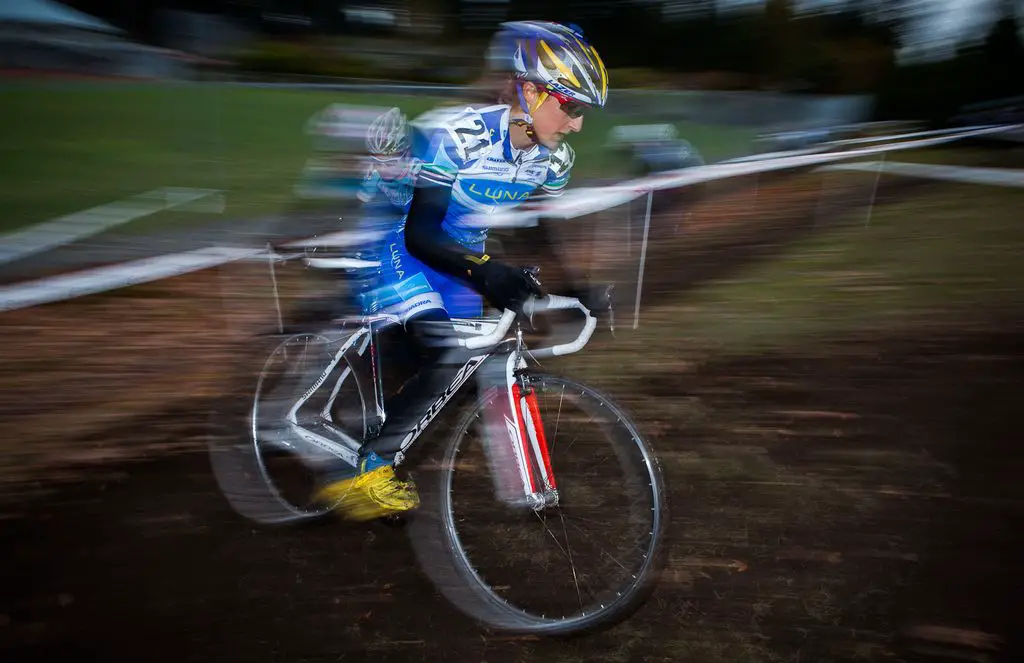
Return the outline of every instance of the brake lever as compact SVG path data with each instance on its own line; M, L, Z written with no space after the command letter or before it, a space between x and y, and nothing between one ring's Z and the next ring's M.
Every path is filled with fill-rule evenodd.
M534 266L523 267L524 273L530 278L535 286L538 293L537 297L542 298L548 296L546 290L543 286L538 277L540 270L540 266ZM537 330L534 321L534 307L530 307L530 312L526 314L526 318L529 323L532 330ZM520 315L526 313L520 307Z

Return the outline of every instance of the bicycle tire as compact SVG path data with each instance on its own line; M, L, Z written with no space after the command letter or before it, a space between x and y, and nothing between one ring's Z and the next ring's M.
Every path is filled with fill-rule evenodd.
M257 414L257 402L260 386L268 365L278 350L298 337L310 335L322 335L317 332L298 332L264 337L261 346L270 349L265 354L259 373L254 377L250 368L243 367L223 410L214 412L208 443L208 450L212 471L221 492L234 510L245 518L264 525L289 525L318 522L330 514L330 509L307 510L289 501L275 483L265 464L265 459L254 436L253 419ZM355 364L345 357L362 405L364 428L367 416L365 379L356 368Z
M640 569L633 582L618 597L594 612L569 619L550 618L528 612L507 602L482 580L461 548L452 513L450 487L455 455L470 426L497 393L492 392L470 404L445 445L439 450L439 463L434 455L416 475L422 504L408 523L408 532L420 567L431 582L448 601L485 628L505 632L553 637L573 636L613 626L627 618L644 603L657 584L667 551L668 508L661 466L649 444L622 408L595 389L569 379L553 375L535 373L530 376L530 382L559 385L592 399L597 406L605 408L640 452L644 460L651 493L653 520L650 543Z

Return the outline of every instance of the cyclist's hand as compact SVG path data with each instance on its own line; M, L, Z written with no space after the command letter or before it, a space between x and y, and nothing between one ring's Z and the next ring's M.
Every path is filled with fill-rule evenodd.
M545 293L541 284L534 273L526 269L512 266L492 260L488 261L473 268L473 275L476 279L484 296L492 305L501 310L518 310L524 301L531 296L544 297Z
M591 313L596 315L609 312L612 307L612 292L614 288L614 284L592 284L585 287L578 287L573 289L570 295L578 299Z

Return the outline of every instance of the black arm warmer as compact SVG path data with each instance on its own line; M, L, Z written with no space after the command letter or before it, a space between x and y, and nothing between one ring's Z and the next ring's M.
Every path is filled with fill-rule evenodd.
M413 195L405 226L405 243L410 254L433 269L465 281L474 286L479 287L471 269L482 262L484 254L470 250L452 239L441 227L448 209L451 193L451 188L439 186L416 187Z

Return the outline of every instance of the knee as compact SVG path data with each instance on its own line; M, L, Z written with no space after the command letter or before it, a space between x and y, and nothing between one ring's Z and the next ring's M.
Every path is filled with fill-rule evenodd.
M448 348L441 342L447 338L451 338L455 332L454 327L446 312L442 310L431 310L423 313L407 321L405 326L410 339L417 349L422 363L426 365L438 363Z

